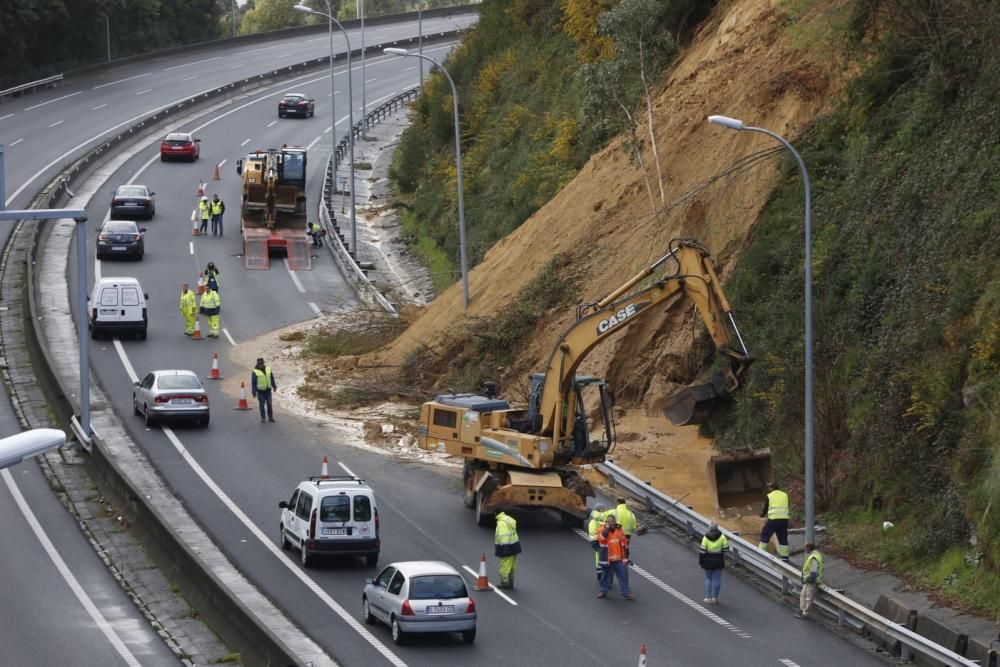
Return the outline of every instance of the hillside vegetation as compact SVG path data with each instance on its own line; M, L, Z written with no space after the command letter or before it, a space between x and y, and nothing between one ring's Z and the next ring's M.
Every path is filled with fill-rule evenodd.
M451 286L377 359L403 365L408 389L449 386L469 391L484 376L498 377L513 394L571 320L571 305L601 296L660 253L672 236L696 236L713 248L748 343L758 359L745 392L705 429L721 448L772 447L777 470L801 507L802 471L803 191L795 163L768 138L704 125L705 115L722 112L787 135L801 151L814 181L816 436L819 511L841 546L877 563L887 563L995 615L1000 613L1000 434L996 415L1000 405L1000 266L993 257L998 238L998 84L997 13L992 3L926 0L742 0L690 3L673 15L676 38L657 65L668 68L651 87L632 84L618 121L586 99L587 68L615 61L617 46L600 14L633 2L588 3L599 11L574 13L574 3L484 3L482 26L493 26L489 38L477 31L447 64L460 86L471 255L482 264L470 277L473 301L464 317L457 287ZM439 79L426 89L396 164L413 243L446 274L457 266L450 94ZM654 413L672 388L709 373L710 346L703 335L691 336L690 306L681 303L613 338L588 358L586 371L606 376L619 391L619 402ZM534 7L548 29L523 38L517 18ZM546 294L576 294L558 306Z

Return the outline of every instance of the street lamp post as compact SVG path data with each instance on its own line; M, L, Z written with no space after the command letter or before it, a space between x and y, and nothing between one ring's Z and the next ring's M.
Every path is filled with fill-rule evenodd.
M367 138L368 128L367 105L366 100L365 49L365 13L364 0L359 0L360 27L361 33L361 63L362 85L362 105L363 131L362 136Z
M357 256L357 235L355 193L355 162L354 139L352 75L351 68L351 48L348 34L339 21L333 17L330 0L325 0L329 12L325 13L300 4L295 5L294 9L301 12L325 17L329 20L330 30L330 69L331 91L331 107L333 107L334 84L333 79L333 62L334 58L333 39L333 26L335 25L342 33L346 43L348 59L348 69L349 122L350 126L349 132L350 192L351 244L349 252L352 256ZM331 131L333 151L336 152L336 116L334 112Z
M455 131L455 142L457 177L459 225L460 256L462 279L463 303L464 309L468 310L469 298L468 275L465 228L463 182L460 139L460 125L457 90L453 80L445 68L438 62L428 56L417 53L410 53L407 49L399 48L384 48L384 53L396 55L416 57L428 61L439 68L449 82L453 98L453 108Z
M418 3L418 47L419 69L419 79L421 90L423 87L423 80L424 78L423 67L422 20L422 9L423 1Z
M745 125L741 120L719 115L708 116L708 122L734 130L762 133L781 143L792 154L800 169L805 189L805 273L804 282L805 332L805 522L805 539L807 543L814 543L815 536L814 439L813 355L812 270L811 225L811 185L806 167L801 157L788 141L781 136L767 129Z
M105 13L104 12L104 16L106 25L106 44L107 62L110 63L111 61L111 51L110 28L110 19L109 14Z

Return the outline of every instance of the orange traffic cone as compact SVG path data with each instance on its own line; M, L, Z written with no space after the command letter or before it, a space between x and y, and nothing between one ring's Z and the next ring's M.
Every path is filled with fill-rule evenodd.
M198 217L194 211L192 217L192 236L200 236L200 226L199 222Z
M196 197L200 197L204 196L206 183L200 180L196 190Z
M192 335L190 338L193 340L203 340L200 328L200 316L196 314L196 320L194 330Z
M222 377L219 369L218 352L213 353L211 370L210 371L209 379L216 380L222 379Z
M204 272L199 273L198 286L198 293L199 295L203 294L205 290L206 282Z
M241 382L240 389L240 396L239 400L238 405L235 410L247 411L252 410L248 404L246 395L245 382Z
M481 555L478 578L474 589L478 591L483 591L490 590L490 586L486 570L486 557L484 551Z
M639 658L638 667L647 667L647 662L646 658L647 654L647 649L646 644L640 644L640 653Z
M216 164L214 170L213 177L212 175L212 180L218 181L221 180L220 169L219 164Z
M325 454L322 459L321 474L321 478L326 480L329 476L328 471L328 458Z

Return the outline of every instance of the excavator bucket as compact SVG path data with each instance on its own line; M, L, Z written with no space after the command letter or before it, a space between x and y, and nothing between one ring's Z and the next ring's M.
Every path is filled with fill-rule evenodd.
M726 371L718 371L709 383L689 386L669 398L665 412L668 419L676 426L695 425L704 423L718 405L729 398L730 392L727 388Z
M747 515L759 512L767 491L767 485L772 479L772 458L770 449L761 449L741 452L718 454L709 459L707 472L711 491L720 511L732 514L734 509L736 514Z

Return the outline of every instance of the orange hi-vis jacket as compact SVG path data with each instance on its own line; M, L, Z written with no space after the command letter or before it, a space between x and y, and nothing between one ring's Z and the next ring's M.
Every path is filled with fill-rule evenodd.
M599 531L598 537L598 541L600 549L599 556L599 563L604 564L626 560L628 559L628 540L620 526L616 526L613 530L605 527Z

